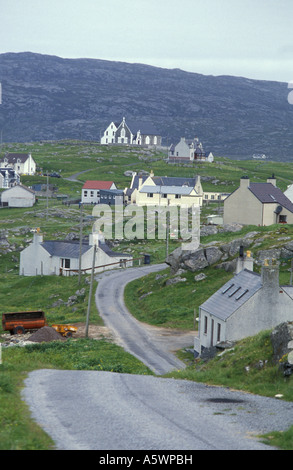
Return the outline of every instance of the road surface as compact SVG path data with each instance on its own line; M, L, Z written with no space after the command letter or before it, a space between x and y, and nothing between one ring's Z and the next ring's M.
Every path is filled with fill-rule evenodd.
M146 265L142 267L104 272L97 276L98 281L98 285L96 293L96 304L100 315L103 319L106 326L115 334L117 342L127 351L147 365L156 374L161 375L175 369L180 369L185 368L185 364L176 357L174 350L186 347L193 346L195 332L170 331L170 335L166 335L166 331L159 328L155 328L137 321L129 312L126 307L124 301L124 289L126 284L133 280L151 273L165 269L168 265L162 264L157 265Z
M267 450L272 448L261 443L258 435L275 430L287 430L292 423L293 403L229 390L223 387L214 387L183 380L167 379L162 377L124 374L110 372L88 371L38 370L29 373L22 393L32 412L32 416L54 440L58 450L161 450L165 451L186 450Z

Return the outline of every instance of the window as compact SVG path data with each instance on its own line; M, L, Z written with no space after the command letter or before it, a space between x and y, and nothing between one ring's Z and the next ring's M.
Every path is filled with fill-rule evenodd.
M94 197L94 192L92 189L90 192L90 197Z
M217 326L217 339L218 343L220 341L221 331L221 324L218 323Z
M208 324L208 319L206 315L204 318L204 334L207 334Z
M147 193L147 197L152 198L153 197L153 193Z
M84 197L87 197L88 196L88 192L86 189L84 192Z
M70 259L66 259L62 258L61 261L61 267L63 268L70 269Z
M181 197L181 195L177 194L175 196L176 199L180 199Z
M162 194L162 196L163 198L167 198L167 194Z

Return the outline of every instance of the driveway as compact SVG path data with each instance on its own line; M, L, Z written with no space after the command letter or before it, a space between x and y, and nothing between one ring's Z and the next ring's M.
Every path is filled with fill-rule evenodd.
M161 271L168 266L164 264L157 265L146 265L136 268L128 268L124 270L108 271L96 276L98 282L98 286L96 292L96 304L100 315L103 319L105 324L113 333L117 343L148 366L155 374L160 375L164 374L172 370L185 368L185 364L176 357L174 351L187 347L193 346L194 340L195 332L158 328L147 325L136 320L129 312L124 303L124 289L127 283L133 280L153 272Z

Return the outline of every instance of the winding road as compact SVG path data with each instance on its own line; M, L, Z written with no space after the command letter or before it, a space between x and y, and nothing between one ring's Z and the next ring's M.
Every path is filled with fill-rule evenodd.
M292 425L293 403L231 390L221 387L214 387L185 380L168 379L158 376L175 368L186 367L175 357L174 350L192 344L194 333L162 335L162 329L153 328L136 321L126 309L123 298L124 288L127 282L154 271L160 271L166 267L161 265L104 272L96 277L99 281L96 293L96 305L107 326L113 331L118 343L151 368L157 376L146 376L97 371L36 370L28 374L22 395L29 407L33 418L54 439L56 450L144 450L149 452L153 450L173 451L196 450L268 450L273 449L262 443L258 436L273 430L284 431ZM137 464L138 455L132 463Z
M103 319L106 326L115 334L117 342L127 351L147 365L155 374L160 375L164 374L174 369L180 369L185 368L185 364L176 357L174 351L184 347L188 347L193 345L195 332L186 332L170 330L170 335L167 334L167 330L150 326L138 321L130 314L125 305L124 300L124 289L127 283L133 280L146 275L152 272L160 271L166 268L167 264L159 264L157 265L146 265L136 268L127 268L126 270L106 271L96 277L98 281L98 287L96 293L96 304L100 315Z

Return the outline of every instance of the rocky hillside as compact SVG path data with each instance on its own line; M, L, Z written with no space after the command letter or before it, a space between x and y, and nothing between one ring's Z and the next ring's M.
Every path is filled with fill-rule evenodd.
M292 134L293 106L288 103L288 89L286 83L253 80L239 77L224 76L216 77L184 72L178 69L171 70L144 65L88 59L68 59L31 53L7 53L0 55L0 81L2 85L2 103L0 107L0 127L4 142L23 142L72 138L99 141L101 133L111 120L120 120L124 116L129 119L150 120L156 125L163 137L163 143L170 145L182 136L191 137L198 136L207 150L213 151L215 155L249 159L253 153L263 152L275 160L289 160L293 155L293 138Z

